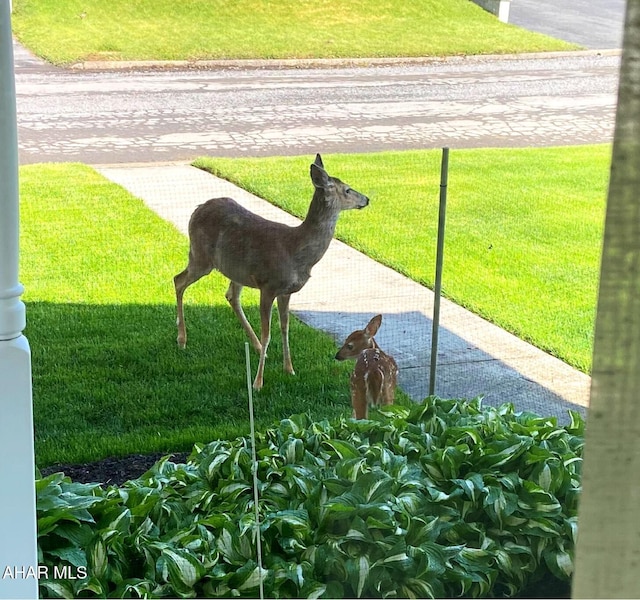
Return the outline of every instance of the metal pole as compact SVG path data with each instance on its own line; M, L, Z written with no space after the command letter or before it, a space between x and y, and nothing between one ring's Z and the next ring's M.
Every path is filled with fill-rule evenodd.
M440 191L439 214L437 238L436 267L434 293L434 303L432 329L432 338L430 364L429 391L430 396L435 395L435 388L437 357L439 324L443 260L445 229L446 203L448 176L448 166L449 148L445 147L442 154Z
M0 512L0 598L38 598L38 580L32 404L30 345L21 333L26 325L25 308L20 299L23 289L18 280L19 244L18 158L15 88L10 4L7 0L0 0L0 457L0 479L6 486Z
M255 521L256 543L257 561L259 573L259 599L264 600L264 590L262 552L261 534L259 508L259 493L258 470L258 465L256 449L256 441L252 384L249 343L245 342L246 379L248 392L250 431L252 450L253 491L254 495Z

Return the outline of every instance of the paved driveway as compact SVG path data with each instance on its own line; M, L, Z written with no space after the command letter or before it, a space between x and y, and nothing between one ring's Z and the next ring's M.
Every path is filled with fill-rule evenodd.
M584 46L589 49L617 49L622 47L622 36L625 6L625 0L512 0L509 21L516 25Z

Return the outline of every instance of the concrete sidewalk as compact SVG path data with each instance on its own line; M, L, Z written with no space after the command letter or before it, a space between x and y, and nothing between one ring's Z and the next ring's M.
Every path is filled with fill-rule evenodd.
M413 399L422 399L428 394L433 300L432 292L334 239L325 257L313 269L311 279L304 288L290 299L292 311L304 322L333 336L338 346L352 330L363 328L373 314L383 313L383 324L376 338L382 348L397 359L400 370L400 385ZM483 395L488 406L512 401L518 410L529 410L544 416L555 415L567 422L567 409L582 411L588 405L590 378L584 374L449 301L442 300L435 393L440 397L469 398ZM266 202L231 184L185 164L98 166L96 169L106 177L127 189L186 235L189 217L197 205L212 197L230 196L252 211L270 219L293 225L299 224L299 220ZM297 363L294 348L292 360L299 374L305 368ZM309 183L309 202L313 190ZM176 265L176 272L184 267ZM188 292L185 301L188 309Z

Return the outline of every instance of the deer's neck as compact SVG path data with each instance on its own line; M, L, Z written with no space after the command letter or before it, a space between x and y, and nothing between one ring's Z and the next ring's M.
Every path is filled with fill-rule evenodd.
M324 192L316 189L306 217L298 229L299 238L298 243L298 252L305 256L310 265L315 264L325 253L334 235L339 212L324 200Z

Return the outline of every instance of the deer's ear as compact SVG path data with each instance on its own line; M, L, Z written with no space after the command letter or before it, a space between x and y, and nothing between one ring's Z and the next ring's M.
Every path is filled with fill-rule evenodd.
M310 173L311 179L315 187L323 189L329 185L329 177L325 170L321 167L313 163L310 168Z
M317 156L316 157L314 163L316 165L319 167L324 169L324 165L323 164L322 159L319 153L315 155Z
M373 317L367 325L364 331L370 336L375 335L379 328L381 324L382 320L382 315L379 314Z

